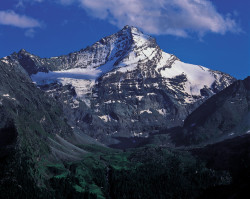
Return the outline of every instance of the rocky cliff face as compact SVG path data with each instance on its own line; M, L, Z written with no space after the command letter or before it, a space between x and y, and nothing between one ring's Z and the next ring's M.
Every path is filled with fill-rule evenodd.
M90 135L108 144L114 143L113 137L128 136L136 136L147 137L149 133L157 132L161 129L182 125L185 118L202 103L211 96L230 85L236 79L226 74L218 71L214 71L201 66L183 63L176 56L163 52L157 44L154 38L144 34L135 27L125 26L122 30L110 36L104 38L89 47L65 56L53 57L48 59L39 57L22 50L0 60L6 63L19 64L25 69L32 79L39 87L47 92L58 100L63 104L65 114L73 127Z

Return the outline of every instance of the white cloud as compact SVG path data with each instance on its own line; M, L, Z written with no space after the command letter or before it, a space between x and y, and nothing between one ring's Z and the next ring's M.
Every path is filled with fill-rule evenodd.
M10 10L11 11L0 11L0 25L8 25L17 27L22 28L30 28L41 27L41 23L35 19L32 18L24 15L20 15L16 13L15 12Z
M227 32L239 32L240 29L233 18L228 15L224 16L218 12L213 4L208 0L59 0L64 4L69 4L78 1L85 10L92 16L100 19L107 20L111 23L119 27L126 25L132 25L142 29L146 32L152 34L167 34L185 37L194 32L202 35L208 32L223 34Z

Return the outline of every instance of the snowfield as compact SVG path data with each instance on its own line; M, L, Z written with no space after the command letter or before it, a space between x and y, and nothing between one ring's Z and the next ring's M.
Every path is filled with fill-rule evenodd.
M178 60L177 60L173 63L171 68L166 68L163 70L161 70L161 75L166 78L173 78L180 75L184 74L186 76L187 80L185 86L185 92L191 95L200 95L200 90L206 86L211 88L211 86L215 80L215 79L209 69L201 66L184 63Z

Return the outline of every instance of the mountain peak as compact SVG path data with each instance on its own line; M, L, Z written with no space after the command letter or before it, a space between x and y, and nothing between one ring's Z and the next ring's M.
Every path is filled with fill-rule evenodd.
M145 34L139 29L137 27L126 25L117 33L121 35L126 35L126 39L127 38L131 39L132 43L134 43L137 47L140 46L144 46L150 44L156 44L156 43L154 38L146 34Z
M134 26L126 25L122 28L125 29L129 29L133 27Z
M20 51L16 54L21 55L29 56L33 55L24 49L20 49L22 50L18 50Z
M140 29L134 26L131 26L127 25L125 26L124 26L122 30L127 30L131 32L135 32L144 33L140 30L138 30Z
M145 34L138 28L134 26L132 26L126 25L126 27L125 25L121 31L126 31L132 34L133 35L137 35L144 36L152 38L151 36Z
M133 27L132 26L126 25L121 29L124 30L129 30Z
M226 87L235 80L231 77L222 73L210 70L207 68L182 62L173 55L163 52L152 37L145 34L138 29L132 26L125 26L123 29L109 36L103 38L87 48L63 56L48 58L41 58L22 49L19 54L15 53L11 58L13 64L20 64L27 72L33 81L46 90L52 97L59 96L61 103L65 105L66 110L72 110L83 105L87 109L83 108L76 109L77 111L69 111L69 117L73 116L72 124L74 123L84 130L97 137L103 137L104 133L117 132L116 125L120 125L119 130L119 135L134 136L148 136L147 132L143 133L147 128L149 132L154 132L155 128L160 129L170 128L175 126L182 125L184 120L188 114L195 109L203 102L211 96ZM87 127L89 123L97 128ZM105 131L98 131L103 127Z
M18 53L20 54L21 53L28 53L25 49L21 49Z

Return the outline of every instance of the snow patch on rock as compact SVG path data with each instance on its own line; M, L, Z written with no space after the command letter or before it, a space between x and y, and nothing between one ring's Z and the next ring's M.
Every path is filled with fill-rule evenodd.
M151 112L148 108L147 110L144 110L140 111L140 115L141 114L145 113L152 114L152 110Z

